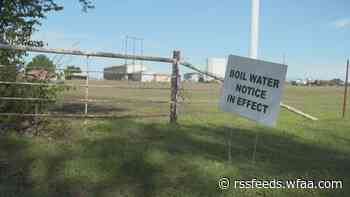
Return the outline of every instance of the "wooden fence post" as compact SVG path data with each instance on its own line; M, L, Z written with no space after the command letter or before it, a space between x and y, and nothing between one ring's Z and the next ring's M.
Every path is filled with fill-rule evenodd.
M170 123L176 123L177 121L177 101L179 89L179 81L180 83L179 70L180 52L181 51L173 51L173 58L175 61L172 66L171 85L171 95L170 114Z

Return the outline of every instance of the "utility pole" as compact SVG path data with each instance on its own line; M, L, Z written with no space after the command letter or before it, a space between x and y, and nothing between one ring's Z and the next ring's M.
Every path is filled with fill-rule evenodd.
M128 51L128 36L126 36L125 39L125 55L127 55ZM127 65L128 61L127 63L127 59L125 59L125 63L123 64Z
M137 55L136 54L136 47L135 49L136 45L135 47L136 41L133 37L132 39L133 49L133 56ZM136 62L134 58L132 62L133 66L133 74L135 71L135 62Z
M141 54L139 55L143 56L144 50L143 52L144 48L144 42L143 44L144 40L143 38L140 39L141 43L141 47L140 52ZM143 62L141 59L141 78L142 80L143 68Z
M136 46L138 41L140 44L140 55L142 56L144 52L144 46L143 42L144 40L143 38L139 38L134 36L131 36L127 35L126 38L126 50L125 54L127 54L128 49L127 48L127 44L130 39L132 42L132 52L133 56L136 56ZM133 72L134 74L135 70L136 59L132 59ZM143 65L143 61L140 61L141 71L141 77L142 79ZM127 60L125 60L125 64L127 64Z

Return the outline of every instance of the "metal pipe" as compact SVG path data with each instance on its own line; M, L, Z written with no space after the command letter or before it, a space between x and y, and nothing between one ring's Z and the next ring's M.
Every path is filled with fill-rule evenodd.
M207 72L208 71L203 71L199 69L192 64L188 62L180 62L180 64L195 71L204 75L206 75L222 82L224 81L224 79L215 75L215 74Z
M43 83L38 83L20 82L12 82L0 81L0 84L9 85L24 85L43 86L55 86L72 87L76 87L74 88L81 87L87 87L87 85L82 84L82 85L64 84ZM89 87L98 88L107 88L126 89L156 89L163 90L161 89L167 90L171 88L169 87L134 87L126 86L108 85L90 85L89 83Z
M65 100L52 99L36 98L31 98L13 97L0 97L0 100L11 101L34 101L49 102L64 101L64 103L87 103L85 102L94 103L115 103L120 104L125 103L142 103L140 102L146 103L161 104L172 103L172 101L162 100L142 100L138 99L134 100L127 99L129 100L117 100L89 99L85 99Z
M104 71L100 70L102 71L94 70L89 70L89 73L108 73L117 74L119 73L120 75L120 72L110 71ZM67 68L65 69L59 68L54 69L57 71L63 71L67 70ZM149 74L145 73L144 75L148 75L152 76L155 74ZM4 65L0 65L0 69L2 67L6 67ZM17 66L15 65L8 65L11 66ZM80 67L79 65L78 67Z
M20 46L9 45L0 43L0 49L14 50L19 51L28 51L35 52L48 53L61 54L65 54L81 56L100 57L109 58L124 59L128 59L132 60L133 59L147 61L149 61L171 63L175 62L175 60L171 58L159 57L150 56L130 55L117 53L105 52L86 52L78 50L53 49L43 48L38 47Z
M319 119L315 117L305 113L300 110L299 110L295 108L282 103L280 103L280 106L290 111L300 115L308 119L316 121L317 120Z
M53 102L57 100L54 99L38 98L31 98L15 97L0 97L0 100L15 101L40 101Z
M118 118L122 119L139 118L145 118L160 117L167 116L167 114L152 114L138 115L140 114L132 115L95 115L75 114L30 114L12 113L0 113L0 116L10 116L29 117L50 117L57 118L55 117L67 118L113 118L111 119Z

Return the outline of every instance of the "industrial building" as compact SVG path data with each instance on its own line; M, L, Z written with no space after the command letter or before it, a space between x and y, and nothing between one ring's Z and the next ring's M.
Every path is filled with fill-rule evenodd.
M151 82L170 82L171 78L169 74L154 73L147 72L147 68L145 65L135 64L136 65L132 64L124 65L126 64L122 65L114 66L104 68L104 73L103 73L105 81L106 80L130 80L134 81Z
M225 77L225 73L227 64L227 59L225 58L208 58L207 61L207 72L208 72L215 75L216 76L223 78ZM210 81L214 79L212 78L207 76L205 80L208 81Z
M125 65L126 64L123 65L113 66L105 68L104 69L104 79L109 80L127 80L138 81L142 81L142 73L146 71L147 69L145 65L135 64L131 64Z
M142 76L141 81L144 82L170 82L171 80L171 76L168 74L157 73L153 73L145 72L147 73L143 73Z

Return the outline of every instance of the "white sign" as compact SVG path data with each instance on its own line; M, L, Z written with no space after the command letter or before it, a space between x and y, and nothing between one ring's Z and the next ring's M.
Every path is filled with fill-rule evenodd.
M287 65L278 64L254 59L230 55L228 61L226 70L222 96L220 102L220 108L226 112L235 112L247 118L261 123L268 126L274 126L279 112L280 102L284 86L287 69Z

